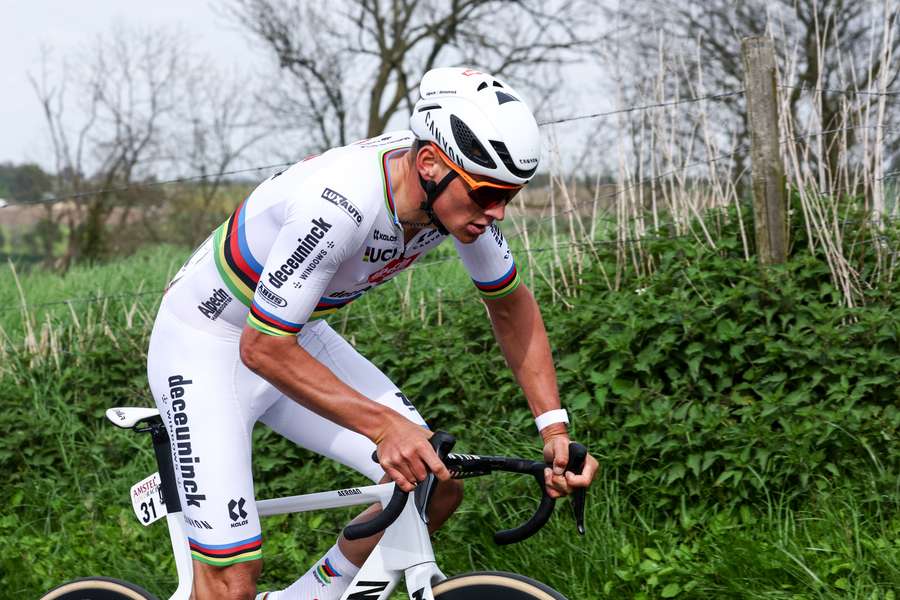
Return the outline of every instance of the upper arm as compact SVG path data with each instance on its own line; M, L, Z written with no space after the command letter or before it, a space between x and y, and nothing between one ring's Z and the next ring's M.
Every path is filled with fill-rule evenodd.
M360 223L343 208L326 199L319 187L307 184L308 195L299 196L290 206L283 225L272 246L261 272L251 305L247 321L248 325L262 333L273 336L295 336L307 321L324 293L328 284L346 258L359 244L365 233Z
M516 290L520 282L518 271L507 242L495 223L472 243L466 245L454 239L459 254L468 272L480 294L486 299L496 299L504 297Z

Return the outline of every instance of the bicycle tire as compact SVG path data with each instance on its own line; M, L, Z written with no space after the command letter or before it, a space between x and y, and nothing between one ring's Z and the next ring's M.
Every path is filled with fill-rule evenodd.
M451 577L433 586L434 600L568 600L561 593L542 583L524 576L512 573L495 571L468 573Z
M54 588L42 596L40 600L158 600L156 597L137 585L125 581L104 577L88 577L70 581Z

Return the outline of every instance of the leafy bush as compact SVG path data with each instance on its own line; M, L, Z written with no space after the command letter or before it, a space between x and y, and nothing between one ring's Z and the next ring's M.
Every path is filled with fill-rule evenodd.
M537 290L556 355L561 394L573 415L575 437L585 442L604 466L589 503L589 538L573 541L571 522L562 510L540 536L499 553L490 540L490 531L519 521L529 506L529 482L501 478L471 481L461 515L439 534L438 559L448 573L490 567L524 571L578 598L749 597L771 592L811 598L888 597L887 590L900 586L900 526L896 490L898 471L898 372L897 283L870 290L866 306L842 309L822 261L800 253L786 266L762 273L725 243L714 253L672 240L653 248L661 261L655 275L620 292L609 291L598 271L588 271L572 310L563 311L542 288ZM126 326L127 316L110 313L108 327L63 327L58 333L59 346L70 349L43 360L13 350L0 381L0 467L7 476L0 499L13 513L0 519L0 537L11 550L0 559L4 588L14 597L33 597L61 580L94 573L133 579L160 593L171 586L174 571L163 527L137 527L124 496L128 487L155 468L149 441L108 427L102 413L111 404L151 404L145 392L146 325ZM527 407L493 340L483 308L475 298L445 308L443 323L412 321L391 309L397 298L387 291L368 298L378 319L350 331L358 348L403 387L432 425L458 434L461 450L537 456L539 445ZM254 472L259 497L346 486L359 478L296 447L263 428L257 428ZM290 582L332 543L349 511L278 517L264 523L267 563L265 578L273 587ZM147 564L165 575L148 578Z

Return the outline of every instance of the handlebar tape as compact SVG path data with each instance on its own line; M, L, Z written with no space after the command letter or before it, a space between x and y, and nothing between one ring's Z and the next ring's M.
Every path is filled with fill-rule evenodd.
M408 494L395 484L394 492L388 504L378 515L366 522L349 525L344 528L344 537L349 540L354 540L369 537L382 531L392 524L399 516L406 505ZM455 443L455 438L447 432L436 431L429 440L442 462L452 448ZM373 452L373 459L377 460L377 455ZM429 477L434 477L430 473Z

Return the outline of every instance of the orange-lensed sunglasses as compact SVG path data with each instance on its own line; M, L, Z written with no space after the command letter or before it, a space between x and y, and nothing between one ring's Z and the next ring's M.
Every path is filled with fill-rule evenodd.
M510 184L488 179L476 179L456 165L436 144L430 144L443 160L463 181L467 188L470 198L483 210L488 210L500 205L505 205L522 189L523 185Z

